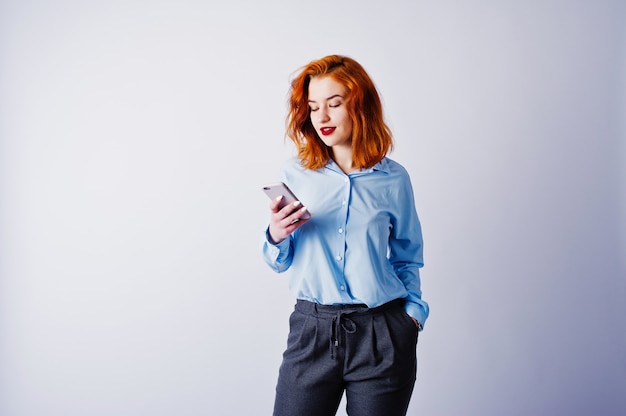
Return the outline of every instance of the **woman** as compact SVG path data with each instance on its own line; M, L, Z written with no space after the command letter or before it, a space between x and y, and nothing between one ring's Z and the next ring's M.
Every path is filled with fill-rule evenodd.
M290 288L298 299L290 319L290 330L277 385L274 416L334 415L345 390L348 414L359 416L375 415L384 416L405 415L416 379L416 347L418 335L428 317L429 307L421 298L419 267L423 266L421 226L416 212L410 177L401 165L386 157L392 146L392 135L383 118L381 101L374 84L361 65L349 57L333 55L308 63L291 82L287 134L296 145L297 155L283 166L281 178L301 200L279 209L280 197L271 201L269 226L266 230L263 251L265 261L276 272L290 271ZM299 218L307 211L312 215L310 219Z

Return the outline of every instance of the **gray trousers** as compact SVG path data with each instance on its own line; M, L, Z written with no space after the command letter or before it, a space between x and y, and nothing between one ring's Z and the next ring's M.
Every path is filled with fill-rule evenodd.
M405 416L416 379L416 350L418 331L413 321L404 311L404 300L396 300L376 308L371 309L364 305L321 305L299 299L290 318L290 329L287 346L279 372L273 416L335 416L344 391L346 395L348 414L356 416Z

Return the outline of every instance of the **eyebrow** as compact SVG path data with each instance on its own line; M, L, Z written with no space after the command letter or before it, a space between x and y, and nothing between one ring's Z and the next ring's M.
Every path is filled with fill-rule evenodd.
M334 98L344 98L343 96L339 94L335 94L335 95L329 97L325 99L326 101L330 100ZM308 100L309 103L317 103L316 101L312 100Z

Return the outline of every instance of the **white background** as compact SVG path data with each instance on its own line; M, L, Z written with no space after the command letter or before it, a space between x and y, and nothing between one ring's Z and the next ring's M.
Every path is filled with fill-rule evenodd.
M624 327L626 287L626 7L620 0L260 1L1 1L0 6L0 413L4 416L65 415L269 415L293 297L287 290L286 275L276 275L261 261L259 239L268 219L267 200L259 188L276 179L279 166L294 150L283 138L287 88L291 74L308 61L333 53L350 55L363 64L378 85L397 144L392 157L406 166L412 176L425 239L424 297L433 309L418 346L419 371L409 415L626 415L626 334Z

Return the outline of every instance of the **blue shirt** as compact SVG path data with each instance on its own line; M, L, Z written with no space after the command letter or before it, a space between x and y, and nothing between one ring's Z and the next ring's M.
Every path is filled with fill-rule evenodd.
M386 157L372 168L346 174L332 161L324 168L317 170L304 169L297 158L291 158L282 169L281 180L287 184L313 217L276 246L270 242L266 231L263 239L262 250L265 261L273 270L280 273L290 269L289 287L297 298L323 304L365 304L372 308L399 298L406 299L405 311L424 325L429 313L428 304L422 300L419 269L423 266L423 245L421 227L415 207L413 191L408 172L396 162Z

